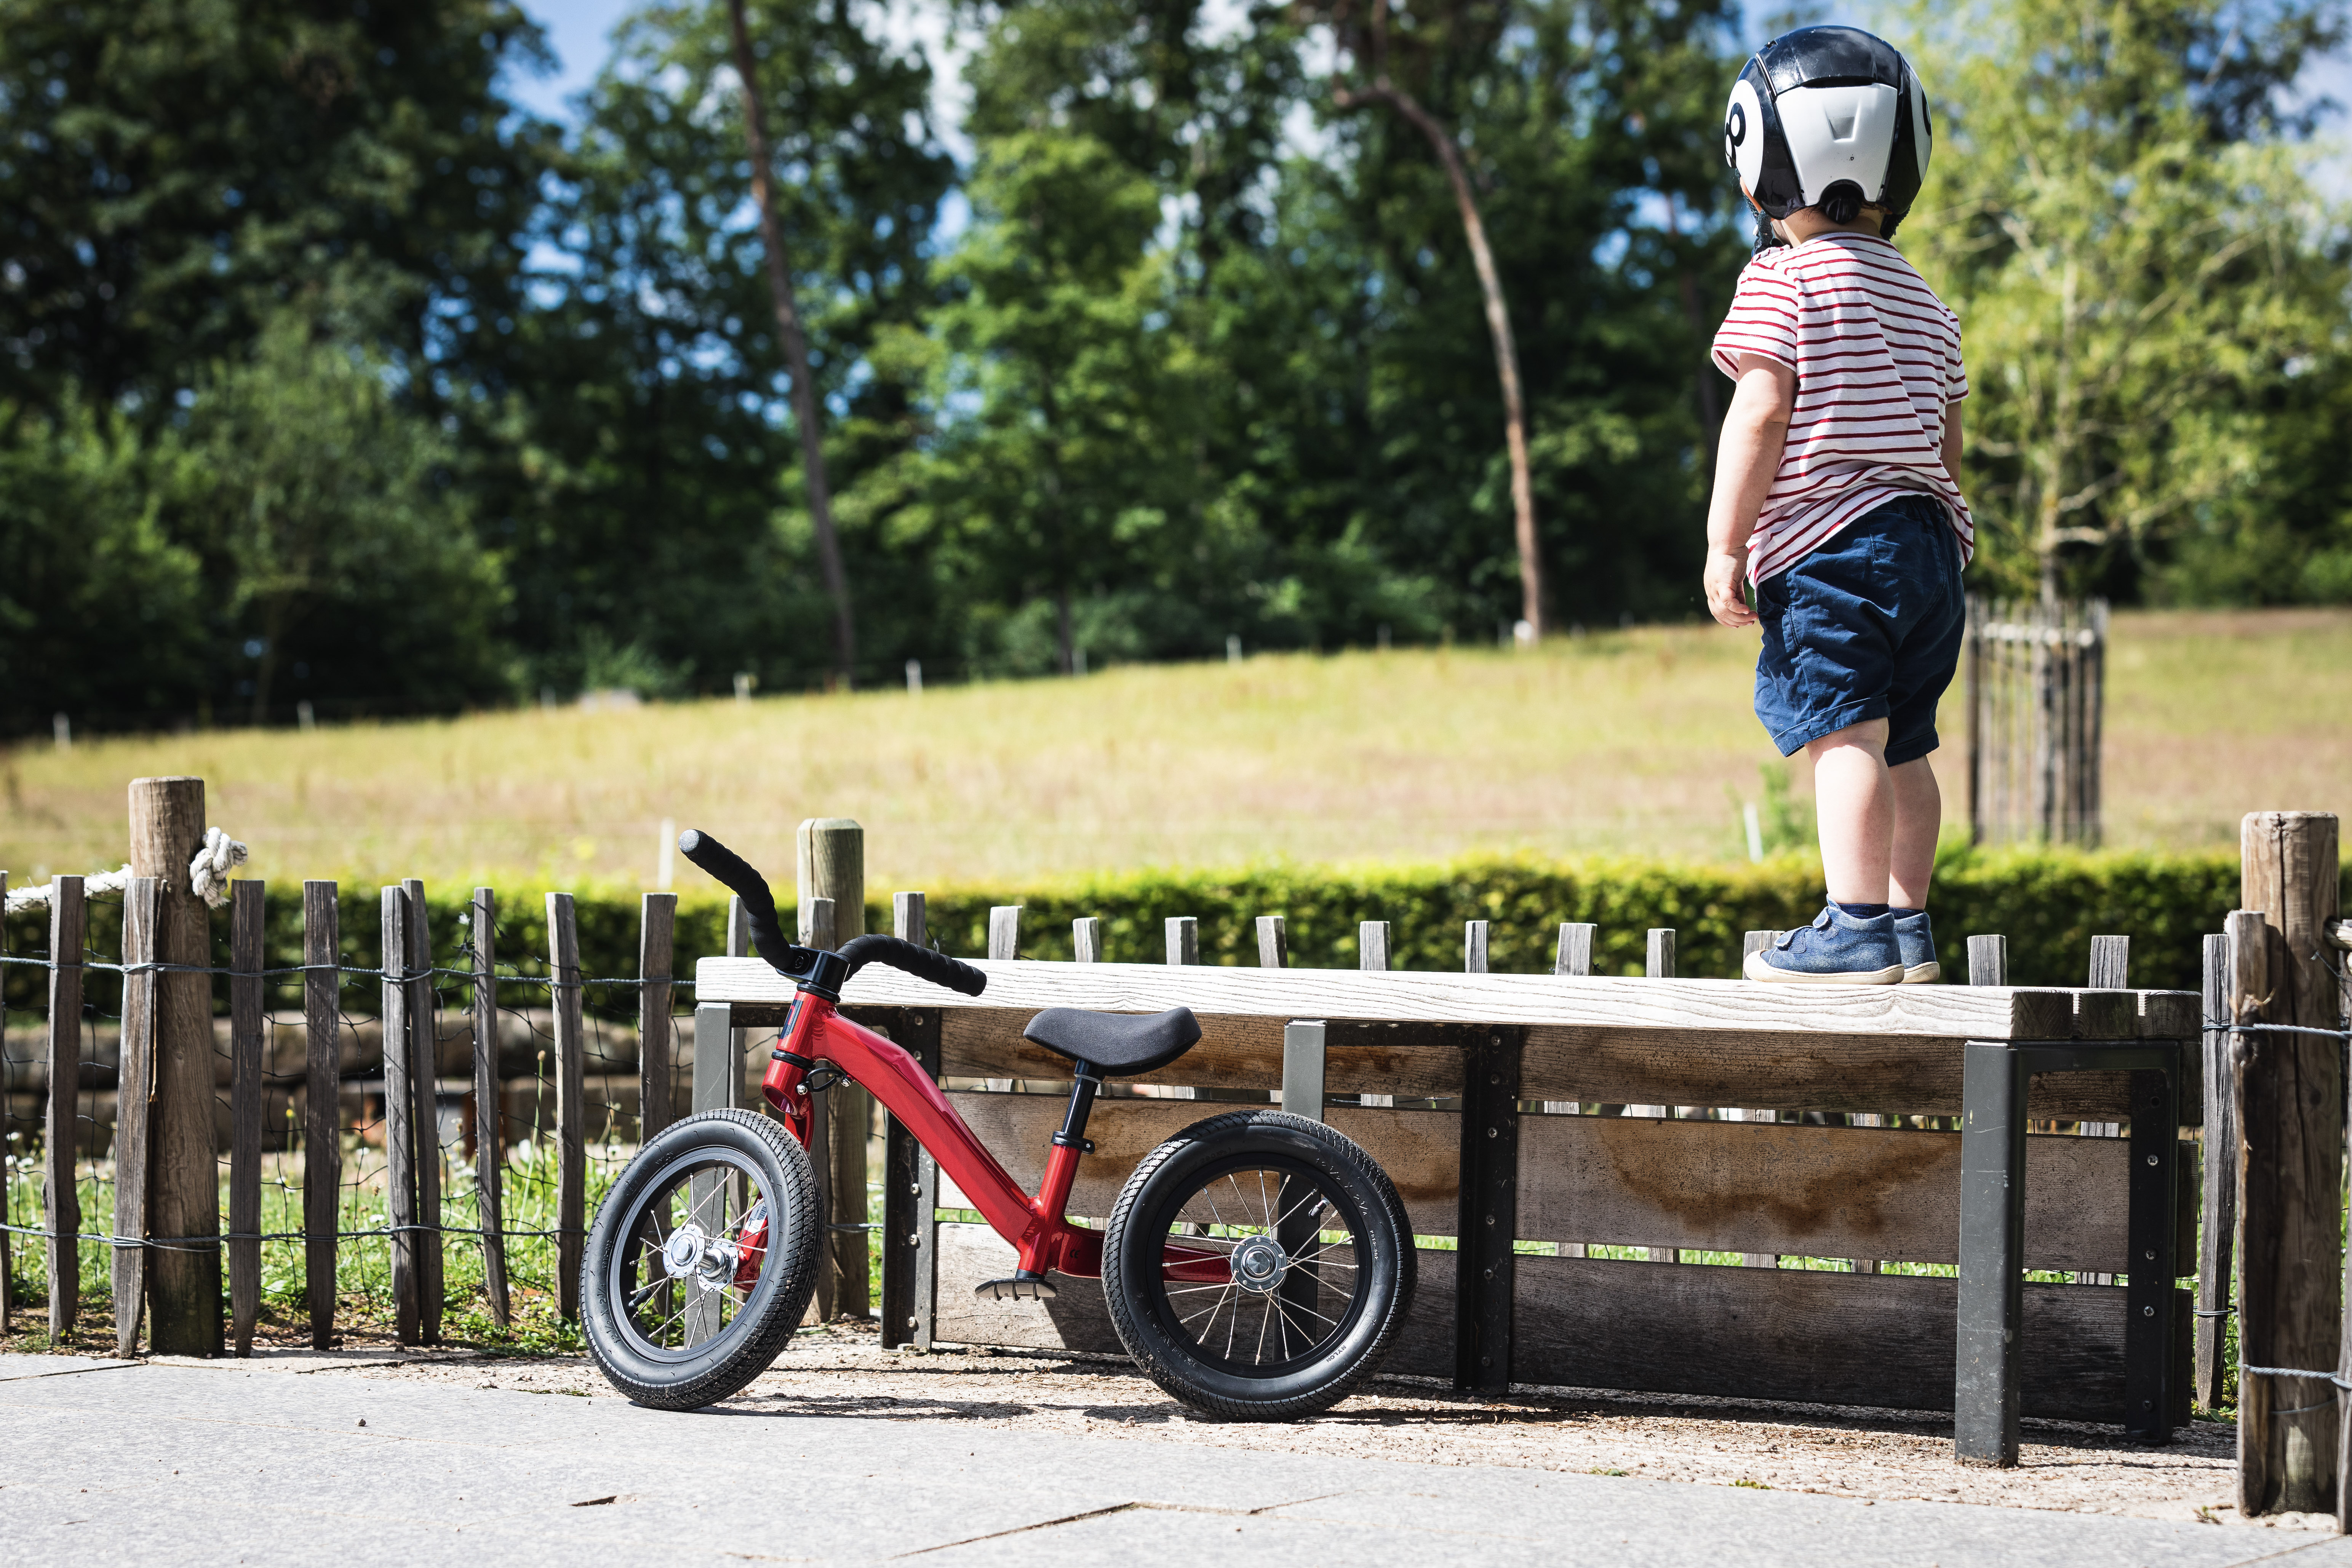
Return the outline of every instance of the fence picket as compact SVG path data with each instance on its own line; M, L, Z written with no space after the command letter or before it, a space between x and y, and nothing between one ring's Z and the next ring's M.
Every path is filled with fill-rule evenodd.
M47 1040L47 1108L45 1131L46 1190L45 1222L48 1232L49 1325L52 1341L62 1341L73 1334L81 1282L77 1238L82 1218L73 1167L79 1131L74 1109L80 1078L80 1046L87 914L82 877L59 875L51 881Z
M504 1160L503 1104L499 1075L496 986L496 895L489 887L475 888L469 913L473 952L473 983L475 1136L473 1156L484 1264L486 1295L493 1321L501 1329L511 1326L510 1305L503 1228L502 1179Z
M258 880L242 879L231 883L231 936L230 1034L231 1070L230 1230L234 1238L228 1243L233 1342L237 1357L249 1357L259 1303L260 1251L261 1146L265 1104L265 1035L263 984L266 884Z
M395 1342L404 1345L418 1343L418 1289L415 1227L417 1222L415 1172L415 1098L408 1041L408 992L402 976L407 944L405 894L397 885L379 889L382 975L380 1026L387 1215Z
M439 1343L445 1294L444 1240L442 1226L443 1164L439 1114L439 1032L428 911L422 879L407 879L400 886L406 905L407 1047L415 1110L415 1135L418 1227L414 1234L417 1272L419 1340L425 1345Z
M114 1137L114 1206L112 1231L116 1238L144 1238L148 1232L160 998L157 964L160 946L160 890L158 879L138 876L125 890L122 944L123 995ZM129 1360L137 1353L147 1281L145 1247L117 1245L111 1250L111 1281L115 1315L117 1356Z
M558 1311L567 1321L577 1321L579 1308L579 1271L584 1239L585 1115L583 1000L574 900L570 893L550 892L546 898L553 1021L553 1065L556 1088Z

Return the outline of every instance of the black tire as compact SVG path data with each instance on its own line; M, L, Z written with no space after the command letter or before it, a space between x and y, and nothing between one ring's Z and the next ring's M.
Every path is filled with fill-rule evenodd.
M582 1267L583 1327L593 1358L614 1386L635 1403L669 1411L695 1409L738 1393L771 1365L800 1322L814 1292L823 1229L817 1190L805 1151L781 1125L754 1112L730 1109L690 1116L658 1133L625 1168L596 1215ZM746 1237L754 1235L761 1203L767 1205L764 1256L750 1264ZM740 1276L753 1269L756 1277L744 1288Z
M1108 1310L1121 1342L1145 1374L1185 1405L1221 1420L1274 1421L1308 1416L1339 1402L1375 1371L1402 1327L1416 1285L1415 1256L1406 1214L1391 1181L1369 1154L1344 1135L1301 1117L1267 1110L1232 1113L1197 1123L1154 1150L1135 1170L1117 1201L1106 1235L1104 1284ZM1161 1250L1170 1245L1227 1257L1223 1286L1168 1279ZM1272 1270L1246 1287L1240 1277L1258 1265Z

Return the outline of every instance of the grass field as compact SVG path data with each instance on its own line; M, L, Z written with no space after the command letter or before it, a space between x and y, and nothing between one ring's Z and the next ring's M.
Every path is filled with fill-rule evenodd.
M1079 679L657 706L625 711L530 710L301 732L229 731L19 746L5 755L0 863L18 879L119 865L125 855L125 784L135 775L194 773L208 780L210 819L254 846L249 873L279 881L320 876L653 886L662 819L714 831L786 882L793 824L807 816L854 816L868 827L868 887L1024 886L1090 871L1292 862L1433 861L1474 851L1655 854L1706 860L1743 855L1738 802L1759 798L1763 770L1782 769L1748 710L1754 635L1681 626L1557 640L1528 653L1453 649L1256 658L1244 664L1125 668ZM2110 844L2182 848L2232 840L2241 813L2273 806L2352 812L2352 611L2119 615L2111 662L2106 779ZM1945 705L1946 759L1958 758L1958 698ZM1948 818L1962 813L1956 760L1945 767ZM1801 759L1785 766L1799 797L1810 790Z

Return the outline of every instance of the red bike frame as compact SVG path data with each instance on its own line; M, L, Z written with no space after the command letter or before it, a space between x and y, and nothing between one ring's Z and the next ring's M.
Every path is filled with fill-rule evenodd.
M1065 1214L1083 1150L1070 1143L1055 1143L1036 1195L1026 1194L976 1137L932 1079L906 1049L840 1015L835 1003L804 990L796 997L780 1050L813 1062L828 1062L871 1092L919 1142L999 1235L1015 1247L1023 1273L1041 1276L1049 1269L1075 1278L1100 1278L1103 1272L1102 1232L1072 1224ZM763 1096L805 1148L812 1133L805 1068L776 1053L763 1079ZM1171 1245L1162 1249L1167 1277L1200 1283L1223 1283L1231 1277L1225 1255Z

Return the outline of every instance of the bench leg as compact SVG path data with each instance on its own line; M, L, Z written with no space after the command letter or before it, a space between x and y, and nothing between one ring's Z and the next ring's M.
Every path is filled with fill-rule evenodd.
M2007 1046L1971 1041L1965 1046L1956 1385L1956 1458L1966 1464L2014 1468L2019 1458L2019 1342L2022 1311L2021 1251L2025 1100L2028 1077L2021 1054Z
M2175 1277L2179 1266L2174 1256L2178 1107L2178 1076L2171 1072L2143 1070L2131 1072L2130 1165L2127 1228L2130 1249L2126 1339L2126 1428L2130 1436L2153 1443L2169 1442L2173 1415Z

